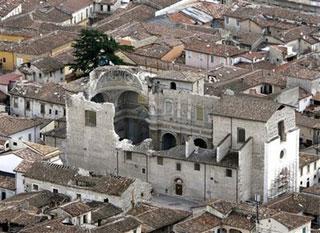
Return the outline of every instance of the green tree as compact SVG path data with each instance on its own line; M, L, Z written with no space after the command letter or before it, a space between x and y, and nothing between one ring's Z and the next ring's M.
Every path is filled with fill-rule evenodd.
M120 58L115 55L115 52L119 50L123 50L127 51L132 49L132 46L127 46L121 45L115 41L115 39L97 30L93 29L82 29L80 35L73 44L72 46L74 49L73 55L75 59L73 63L69 65L73 71L78 71L84 76L88 75L89 73L97 67L109 64L111 62L116 65L124 64Z

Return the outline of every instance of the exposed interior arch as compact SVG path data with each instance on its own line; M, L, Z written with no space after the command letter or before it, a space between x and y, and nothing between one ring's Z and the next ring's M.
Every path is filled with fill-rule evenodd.
M243 233L241 231L234 229L230 229L229 232L232 233Z
M170 133L167 133L162 136L162 148L160 149L165 150L167 150L171 148L176 146L176 140L175 136Z
M106 102L106 101L102 93L98 93L98 94L94 96L91 100L92 101L96 103L102 103Z
M131 140L135 144L137 144L149 137L149 124L145 121L148 116L148 109L144 104L139 102L139 94L136 92L130 91L126 91L121 93L118 99L115 104L116 111L114 124L116 133L119 135L120 139L127 139Z
M199 146L198 147L206 149L207 148L207 144L203 139L199 138L195 139L194 142L195 146Z

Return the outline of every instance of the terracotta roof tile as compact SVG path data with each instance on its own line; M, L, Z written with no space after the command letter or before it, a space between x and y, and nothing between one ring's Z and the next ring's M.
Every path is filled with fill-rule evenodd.
M315 162L319 160L320 160L320 156L318 155L302 153L300 153L299 156L299 167L301 168L307 165L313 164Z
M87 205L86 204L79 201L75 201L77 202L73 202L65 204L59 207L60 208L67 213L73 217L79 216L89 212L91 211L91 208Z
M38 126L42 123L38 121L33 119L23 118L14 117L12 116L3 115L1 116L0 117L0 133L8 136L22 131L28 129Z
M0 175L0 188L11 190L15 191L14 190L16 189L15 184L15 178L13 177L6 176Z
M207 212L206 212L198 216L179 223L175 225L175 232L178 233L201 233L206 232L216 227L220 226L221 222L221 219Z

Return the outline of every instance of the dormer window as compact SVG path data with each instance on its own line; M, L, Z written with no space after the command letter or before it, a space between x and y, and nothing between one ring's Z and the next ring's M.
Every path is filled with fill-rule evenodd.
M272 85L268 84L263 84L260 89L261 94L263 94L267 95L272 93L273 89Z

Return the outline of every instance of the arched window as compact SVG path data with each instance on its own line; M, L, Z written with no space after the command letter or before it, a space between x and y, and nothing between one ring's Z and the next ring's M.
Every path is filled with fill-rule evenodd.
M207 143L202 139L198 138L194 140L194 141L195 146L197 146L201 148L205 148L206 150L207 146Z
M176 83L175 82L171 82L170 85L170 89L175 90L176 90Z
M174 137L175 136L169 133L167 133L163 135L162 140L162 150L167 150L175 146L176 146L176 138Z
M183 183L182 179L178 178L176 179L175 180L175 194L181 196L183 195Z

